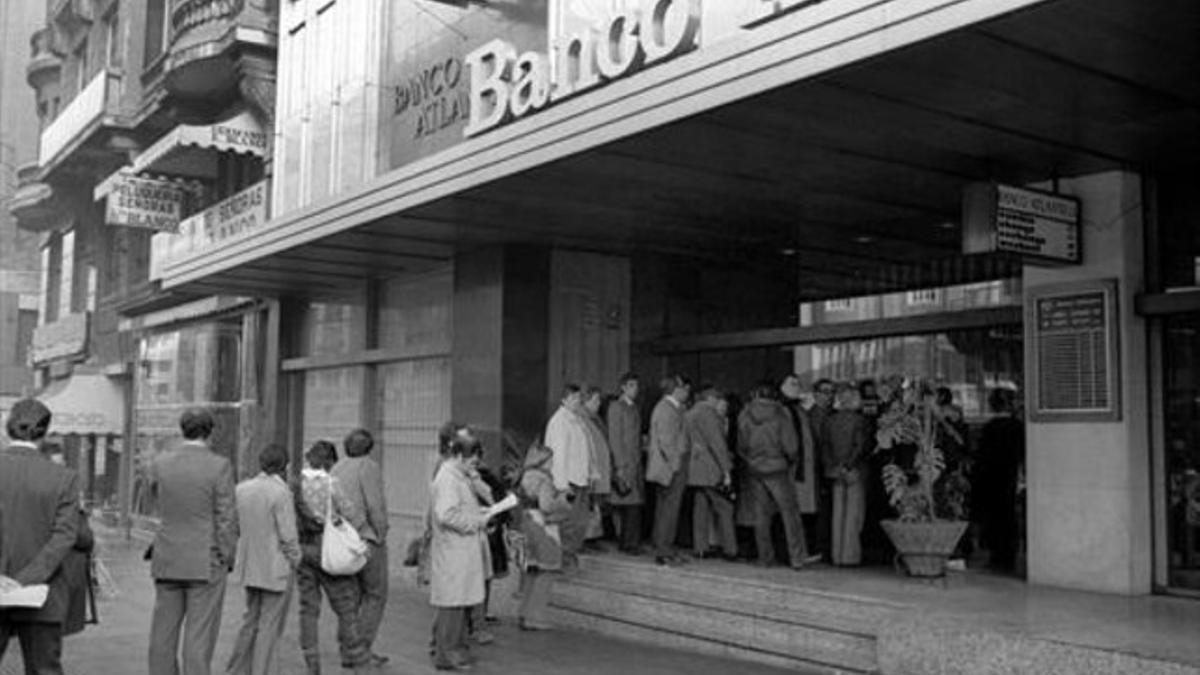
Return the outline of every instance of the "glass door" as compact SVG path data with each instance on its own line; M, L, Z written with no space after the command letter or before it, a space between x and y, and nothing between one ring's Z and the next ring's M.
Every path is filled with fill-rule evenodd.
M1166 513L1167 573L1168 588L1200 592L1200 313L1170 316L1165 322L1163 358L1165 457L1167 509Z

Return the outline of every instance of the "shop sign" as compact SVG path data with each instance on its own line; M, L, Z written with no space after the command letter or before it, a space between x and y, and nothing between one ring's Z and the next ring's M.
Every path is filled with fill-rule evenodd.
M1116 281L1104 281L1032 289L1026 322L1030 363L1033 369L1034 397L1031 418L1035 421L1109 421L1120 419L1118 371Z
M108 225L133 227L158 231L175 232L181 219L185 192L179 185L170 182L127 175L117 177L106 199L106 221Z
M478 135L509 121L515 120L572 96L662 62L696 48L700 22L699 0L645 0L639 9L625 9L586 29L556 37L547 54L531 51L519 54L515 46L501 39L495 39L469 53L465 59L470 75L469 120L464 131L466 137Z
M203 251L210 250L231 238L262 227L268 217L268 181L262 181L199 213L181 221L177 233L156 235L151 241L150 262L150 275L152 279L161 278L166 266L177 263Z
M465 59L468 52L491 40L501 38L523 50L542 48L547 44L547 6L545 2L513 4L511 9L500 9L475 3L437 5L423 2L395 3L391 8L388 32L388 52L384 75L386 87L381 98L381 135L386 153L381 159L382 170L390 170L461 143L468 120L470 79Z
M248 113L244 113L224 122L217 123L211 126L211 137L213 146L228 151L253 154L260 157L266 156L269 143L268 134L260 128L253 116Z
M81 312L66 315L54 322L38 326L33 332L30 349L30 358L34 364L41 364L53 360L82 354L86 352L89 323L89 313Z
M1018 254L1032 263L1080 264L1082 260L1080 202L1072 197L1012 186L992 184L976 184L968 187L964 194L963 211L963 253L1001 252Z

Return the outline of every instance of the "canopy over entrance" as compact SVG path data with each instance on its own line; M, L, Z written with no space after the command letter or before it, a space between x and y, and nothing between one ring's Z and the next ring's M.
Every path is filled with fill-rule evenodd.
M280 219L241 240L166 270L165 288L303 293L389 273L397 258L447 243L457 248L504 242L546 244L622 253L652 252L690 256L714 264L793 264L803 279L804 298L815 299L981 280L1019 274L1019 261L996 256L966 257L961 252L960 212L963 187L978 180L1025 184L1114 169L1151 170L1196 160L1200 146L1200 5L1184 0L1060 0L943 3L911 16L867 16L879 3L819 4L817 8L854 6L862 14L814 27L802 10L758 29L744 43L707 48L552 107L382 177L358 190Z

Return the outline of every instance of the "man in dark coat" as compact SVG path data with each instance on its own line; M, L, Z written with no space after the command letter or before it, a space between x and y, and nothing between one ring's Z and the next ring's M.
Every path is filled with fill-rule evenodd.
M51 413L41 402L26 398L14 404L7 422L7 432L12 441L0 455L0 530L3 534L3 544L0 548L0 592L27 585L49 584L46 602L38 609L0 609L0 661L11 637L15 636L20 644L27 672L39 675L62 674L61 655L63 628L69 602L67 578L60 572L62 561L76 543L79 520L79 477L75 471L53 463L41 453L39 446L50 425Z

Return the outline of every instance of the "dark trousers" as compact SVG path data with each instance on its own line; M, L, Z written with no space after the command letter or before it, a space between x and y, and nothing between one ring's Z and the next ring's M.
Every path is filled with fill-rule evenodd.
M305 558L297 569L297 584L299 588L300 614L299 622L300 646L306 656L319 654L319 618L322 606L322 590L337 618L337 637L342 665L353 666L360 665L366 662L369 654L367 644L362 638L359 623L359 596L357 580L353 577L329 575L320 568L319 564Z
M815 539L817 551L827 555L833 550L833 483L831 479L821 478L819 484Z
M656 557L668 557L674 554L674 543L677 537L678 522L683 498L686 488L686 470L681 468L675 472L669 485L665 486L655 484L656 502L654 520L653 541Z
M619 531L619 546L622 551L633 552L639 548L642 537L642 505L613 505L614 515L617 520Z
M592 501L590 489L578 486L571 486L570 489L573 495L572 507L567 519L560 526L560 534L564 553L574 554L580 551L585 540L588 527L592 514Z
M222 573L217 580L206 582L183 582L160 580L155 582L156 596L151 627L149 653L149 675L180 675L180 656L182 656L182 672L188 675L209 675L213 653L219 633L226 583L226 576ZM181 629L183 634L182 649L180 654L180 637Z
M359 629L368 652L372 650L383 616L388 594L388 560L386 543L370 545L370 555L365 565L355 576L358 582L359 600Z
M445 666L464 663L469 657L469 647L467 641L467 615L471 608L467 606L460 607L437 607L435 617L433 630L434 636L434 644L433 657L435 665Z
M721 549L724 554L730 556L737 556L737 542L734 521L734 506L732 502L721 495L715 487L697 487L694 492L692 518L693 535L692 540L693 551L697 554L704 554L708 549L710 525L715 521Z
M12 622L0 621L0 661L1 663L11 637L15 636L20 646L24 663L24 671L26 675L63 675L61 663L62 641L62 624L54 623Z
M769 564L775 559L771 535L772 501L777 507L782 519L789 552L789 559L792 566L802 565L807 555L804 527L801 518L794 485L786 472L764 476L755 476L750 480L751 489L755 490L754 499L758 509L755 520L755 537L758 559L761 564Z

